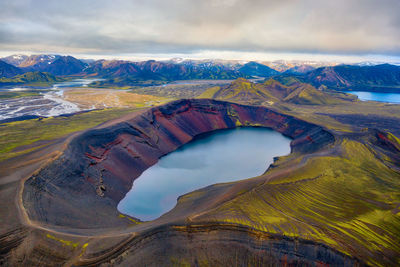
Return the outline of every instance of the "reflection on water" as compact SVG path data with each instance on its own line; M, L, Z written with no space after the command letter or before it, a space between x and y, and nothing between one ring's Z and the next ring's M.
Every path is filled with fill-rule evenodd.
M376 101L381 102L396 103L400 103L400 93L382 93L374 92L354 91L348 91L347 93L353 94L358 96L359 99L365 101Z
M217 131L203 136L160 159L158 163L148 169L138 178L134 182L132 188L118 206L119 211L143 220L153 220L174 207L178 196L212 184L239 180L260 175L266 171L268 167L273 161L273 157L284 155L290 153L290 139L272 130L264 128L237 128L237 129Z

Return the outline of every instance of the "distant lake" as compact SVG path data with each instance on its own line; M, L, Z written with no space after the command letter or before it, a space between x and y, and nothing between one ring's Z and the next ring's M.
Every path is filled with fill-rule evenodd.
M393 103L400 103L400 93L380 93L374 92L354 91L349 91L345 93L348 93L353 94L358 96L359 99L365 101L375 101Z
M246 127L212 132L196 138L192 141L173 152L163 157L134 181L132 188L118 206L118 211L143 220L153 220L170 210L177 204L177 197L212 184L235 181L260 175L264 173L272 162L274 157L290 154L290 139L275 131L265 128L256 128Z

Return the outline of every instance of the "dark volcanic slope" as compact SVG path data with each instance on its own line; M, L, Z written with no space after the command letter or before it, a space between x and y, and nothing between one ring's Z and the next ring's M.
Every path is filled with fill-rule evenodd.
M369 114L368 115L360 114L346 114L348 115L338 114L334 115L330 114L329 116L343 123L349 124L355 127L379 129L383 131L389 131L398 136L400 136L400 127L399 120L396 118L385 117L377 115L373 115Z
M242 73L249 76L254 76L263 77L267 78L279 74L279 72L267 66L253 61L254 62L251 62L247 63L240 68L238 70Z
M22 71L21 69L7 63L1 60L0 61L0 78L4 77L8 78L22 73Z
M253 231L246 227L242 227L226 225L215 225L213 226L187 227L183 226L173 227L168 226L157 228L135 239L127 239L125 245L128 249L110 262L112 254L105 250L100 253L88 253L76 265L94 266L102 263L108 266L362 266L361 262L354 258L347 256L324 245L299 239L295 240Z
M54 75L70 75L77 74L83 71L83 69L88 65L83 62L73 57L69 56L61 56L50 64L46 65L41 68L39 68L41 71L48 72Z
M27 180L23 194L24 204L31 220L48 225L76 228L92 228L124 225L128 222L121 219L116 208L117 204L129 190L134 179L138 177L146 168L156 163L159 158L191 140L195 135L219 129L231 128L242 125L256 125L270 127L294 139L292 143L292 151L305 153L315 151L327 143L333 142L333 136L319 127L289 116L283 115L263 107L246 106L224 102L209 100L181 100L161 107L155 108L132 120L123 122L107 128L92 130L73 140L63 155L58 159L39 173Z
M398 66L387 64L380 64L382 65L370 66L362 66L342 65L331 67L322 67L307 73L305 76L306 81L317 87L324 85L329 88L341 90L359 90L366 91L389 92L400 92L400 66Z

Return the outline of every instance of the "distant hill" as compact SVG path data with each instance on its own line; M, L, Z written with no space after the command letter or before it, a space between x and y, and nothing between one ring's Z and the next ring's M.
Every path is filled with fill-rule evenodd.
M357 90L368 91L389 92L393 92L395 91L400 92L400 66L398 66L387 64L380 64L382 65L368 66L342 65L331 67L327 67L319 68L306 74L304 77L305 81L310 83L317 87L323 85L329 88L339 90Z
M278 76L274 76L273 79L279 82L284 85L289 86L290 86L296 83L306 83L305 78L304 80L304 75L287 73L282 73L282 74Z
M33 55L29 56L21 55L12 55L3 59L16 67L21 68L19 73L28 72L33 72L37 71L50 73L54 75L59 75L63 76L68 75L74 75L82 72L88 65L88 64L77 59L71 56L66 56L41 54L39 55Z
M38 55L32 55L28 57L18 65L18 67L23 68L24 68L28 71L41 71L47 67L48 65L52 63L59 58L60 58L60 55L51 55L42 54Z
M82 71L87 67L87 64L71 56L62 56L49 64L48 64L42 68L41 67L39 71L48 72L54 75L61 75L61 76L78 74L83 72Z
M105 78L106 80L93 84L93 86L101 86L110 85L117 82L119 86L128 86L139 85L144 83L148 83L152 81L156 83L178 80L211 79L235 79L241 77L250 77L231 67L223 64L208 62L192 63L194 62L184 62L180 63L156 61L152 60L140 62L116 61L118 60L110 61L101 60L95 62L85 69L85 73L89 75L99 76Z
M13 55L6 57L0 59L5 62L14 66L19 67L21 63L25 61L28 57L29 56L18 54L14 55Z
M336 62L324 62L320 61L300 60L278 60L274 61L267 61L259 62L278 71L282 73L288 70L295 68L295 67L310 66L314 68L324 67L329 66L335 66L339 64Z
M22 74L9 78L0 78L0 83L3 84L24 84L43 83L53 83L63 81L64 79L59 78L52 75L48 73L46 73L35 71L37 72L29 72Z
M263 84L259 84L253 83L248 80L243 78L240 78L233 82L229 85L224 87L214 87L207 90L198 97L201 98L210 98L231 101L235 101L239 102L241 101L251 103L261 103L265 101L274 100L277 98L268 90L267 90Z
M312 66L308 65L300 65L291 68L285 71L284 74L304 74L316 69Z
M291 86L286 86L277 81L272 79L260 84L251 82L245 79L241 78L224 87L212 87L199 96L199 98L209 98L237 102L241 102L253 104L272 103L281 101L295 104L306 105L335 104L355 99L353 97L337 94L333 95L329 93L318 90L314 87L312 85L298 82L293 83Z
M12 77L16 75L21 74L23 71L19 68L5 62L1 60L0 61L0 78L4 77L7 78Z
M116 77L129 76L133 74L138 72L138 70L135 65L131 63L126 61L116 60L99 60L90 64L85 70L87 74L95 76L99 76L103 78L111 78Z
M265 65L253 61L248 63L247 63L238 69L239 71L247 76L251 76L262 77L268 78L273 76L279 74L279 72Z

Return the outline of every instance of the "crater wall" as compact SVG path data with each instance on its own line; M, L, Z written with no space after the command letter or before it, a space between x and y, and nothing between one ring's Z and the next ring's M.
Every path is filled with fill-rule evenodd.
M117 209L118 203L130 189L134 180L146 169L157 162L159 158L190 141L197 135L207 132L241 126L255 126L271 128L293 139L291 143L292 153L312 153L333 142L334 136L321 127L290 116L278 113L265 107L244 105L205 99L199 100L179 100L163 106L153 108L129 120L117 123L105 128L89 130L72 140L61 156L25 182L23 193L23 204L31 220L52 228L64 227L78 229L112 228L131 224L131 220L123 219Z

